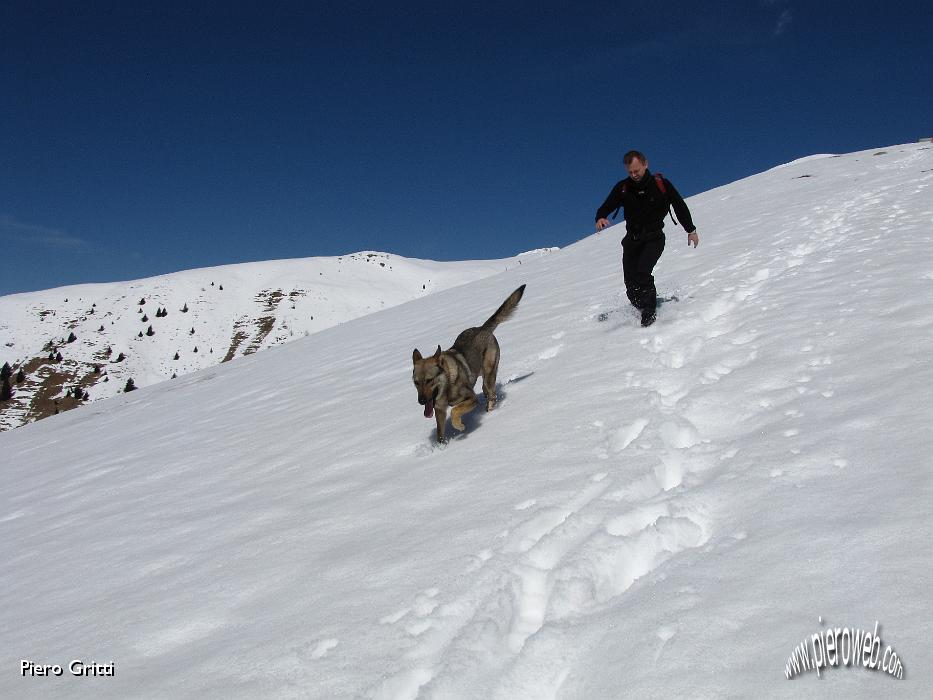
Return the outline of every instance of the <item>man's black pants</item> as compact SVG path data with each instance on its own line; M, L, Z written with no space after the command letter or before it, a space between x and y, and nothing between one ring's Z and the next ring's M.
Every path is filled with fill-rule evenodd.
M665 235L660 233L636 240L630 233L623 240L623 273L627 296L630 301L637 309L654 313L657 303L657 294L652 272L664 249L665 243Z

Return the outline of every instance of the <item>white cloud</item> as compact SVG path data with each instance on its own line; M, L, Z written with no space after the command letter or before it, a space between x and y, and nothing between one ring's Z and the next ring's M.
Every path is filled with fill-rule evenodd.
M793 20L793 13L788 9L784 9L778 19L774 34L778 36L784 33L784 32Z
M63 248L75 248L85 246L89 243L82 239L68 234L60 230L39 225L20 222L7 215L0 215L0 240L31 243L48 246Z

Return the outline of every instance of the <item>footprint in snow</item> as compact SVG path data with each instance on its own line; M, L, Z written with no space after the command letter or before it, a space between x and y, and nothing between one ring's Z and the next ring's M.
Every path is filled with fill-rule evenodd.
M333 649L337 647L339 643L339 640L331 638L332 639L326 639L319 642L311 653L311 657L316 660L323 658Z

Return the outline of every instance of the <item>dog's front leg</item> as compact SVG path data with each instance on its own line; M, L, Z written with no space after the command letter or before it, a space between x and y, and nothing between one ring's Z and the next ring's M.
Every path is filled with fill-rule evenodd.
M476 407L477 403L475 395L470 397L466 400L454 406L451 412L451 423L458 431L463 431L465 428L461 417L465 414L471 411Z
M439 443L444 444L448 441L445 435L445 431L447 416L447 410L446 406L442 408L435 405L435 414L437 430L437 438Z

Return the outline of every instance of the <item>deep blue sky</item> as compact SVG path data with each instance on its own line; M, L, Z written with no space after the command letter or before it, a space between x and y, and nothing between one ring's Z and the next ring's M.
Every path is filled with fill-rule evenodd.
M768 0L689 2L389 2L123 3L0 0L0 242L3 252L0 294L85 282L135 278L201 266L278 258L340 254L365 249L440 260L502 257L538 247L568 244L592 232L593 212L623 173L622 154L637 147L688 196L810 153L850 151L908 142L933 134L933 4L925 1L869 3Z

